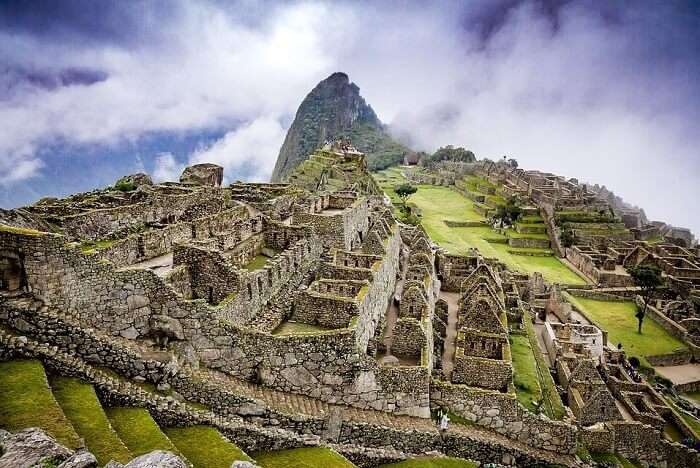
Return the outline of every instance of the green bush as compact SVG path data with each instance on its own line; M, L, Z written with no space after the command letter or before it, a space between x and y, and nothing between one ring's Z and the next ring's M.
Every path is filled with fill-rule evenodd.
M136 187L134 183L130 181L123 181L119 180L114 186L114 189L123 192L127 192L132 191L136 189Z

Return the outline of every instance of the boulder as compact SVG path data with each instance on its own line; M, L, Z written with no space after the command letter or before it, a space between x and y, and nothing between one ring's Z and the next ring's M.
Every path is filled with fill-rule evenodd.
M98 466L98 462L95 456L91 453L85 450L81 450L72 455L72 456L58 466L58 468L95 468Z
M138 173L134 174L128 175L122 177L115 183L115 187L119 189L119 187L133 187L133 189L145 185L153 185L153 181L149 175L142 173Z
M137 457L125 465L124 468L188 468L188 464L171 452L165 451L154 451L147 454Z
M235 461L231 464L230 468L257 468L260 466L250 461L246 461L238 460L240 461Z
M38 428L29 428L8 436L4 435L0 444L0 452L3 454L0 457L0 468L17 468L30 467L36 465L42 466L44 461L49 460L56 462L61 462L69 458L73 453L72 451L60 444L54 439Z
M209 163L204 163L186 167L180 177L180 182L184 184L205 185L217 187L221 186L223 179L223 167Z
M149 322L149 332L163 347L167 346L168 340L184 340L184 331L182 326L178 320L169 316L160 314L155 314L150 317Z

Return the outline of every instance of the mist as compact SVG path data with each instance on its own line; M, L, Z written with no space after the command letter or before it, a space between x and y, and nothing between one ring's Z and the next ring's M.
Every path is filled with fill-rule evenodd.
M700 132L697 127L700 109L700 10L690 2L623 1L619 2L518 0L458 2L219 2L202 0L193 2L123 2L97 12L90 2L39 2L29 11L18 2L4 2L0 9L0 201L6 207L33 202L35 197L80 189L69 176L86 160L117 154L119 170L145 169L161 180L175 177L186 163L209 161L225 166L226 180L267 180L297 106L316 83L334 71L345 71L394 134L417 150L432 151L448 143L472 149L479 158L515 157L523 168L548 171L607 186L630 203L644 208L648 216L700 232L700 221L693 206L700 197ZM152 149L142 142L154 134L169 136L164 148ZM181 135L200 142L184 149L176 143ZM45 182L54 177L61 187Z

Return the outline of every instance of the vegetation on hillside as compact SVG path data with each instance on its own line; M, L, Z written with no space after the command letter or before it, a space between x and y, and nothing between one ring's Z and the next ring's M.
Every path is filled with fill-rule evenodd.
M406 155L412 152L410 149L394 140L382 126L378 127L368 122L357 121L348 131L342 132L342 136L346 136L350 138L353 145L359 150L365 153L367 158L368 168L373 171L383 169L401 163Z
M635 315L638 321L638 333L642 334L642 323L647 311L648 305L658 288L662 286L664 282L662 277L661 270L655 265L639 265L627 269L636 286L640 288L642 293L642 298L644 302L643 307L638 310Z
M421 165L426 166L442 161L449 160L464 162L475 162L476 158L473 152L462 147L455 147L451 145L440 148L431 155L422 156Z

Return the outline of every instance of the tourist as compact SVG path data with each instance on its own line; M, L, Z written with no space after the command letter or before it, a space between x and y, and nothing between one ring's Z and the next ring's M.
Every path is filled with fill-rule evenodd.
M449 418L447 414L448 413L444 413L440 421L440 430L443 434L447 431L450 419Z

